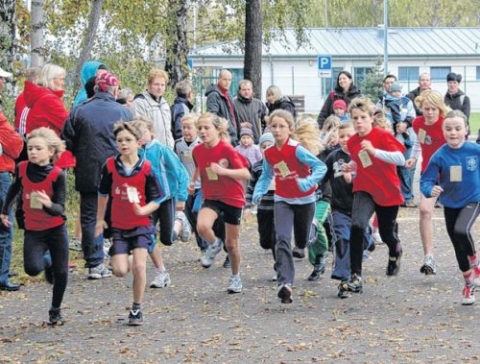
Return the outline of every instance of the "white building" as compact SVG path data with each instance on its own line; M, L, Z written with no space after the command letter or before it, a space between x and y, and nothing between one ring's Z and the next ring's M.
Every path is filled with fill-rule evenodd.
M345 69L351 72L359 89L366 73L373 68L376 62L383 59L384 47L383 28L316 28L305 30L307 42L298 48L294 29L287 29L283 35L278 31L274 31L271 43L263 46L262 65L262 99L265 99L264 90L273 83L280 87L284 94L304 96L306 112L318 113L325 97L335 84L338 72ZM464 28L390 28L388 32L388 71L398 77L405 93L417 87L418 76L423 72L431 73L433 88L445 94L447 88L446 75L450 72L460 73L463 77L460 87L471 99L472 111L480 113L480 27ZM200 47L190 52L197 78L203 79L203 84L209 83L222 67L232 70L236 82L243 77L243 50L234 42ZM319 78L318 73L317 59L319 55L330 55L332 59L332 78ZM232 91L237 89L233 84Z

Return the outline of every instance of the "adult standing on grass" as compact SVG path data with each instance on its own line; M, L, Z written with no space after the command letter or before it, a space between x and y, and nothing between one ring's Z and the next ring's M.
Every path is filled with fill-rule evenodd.
M77 161L77 166L75 170L75 188L80 194L81 201L80 208L82 235L82 248L87 269L89 268L89 279L99 279L111 276L111 272L103 264L104 255L103 244L103 236L94 237L97 211L97 193L101 175L102 166L108 157L114 156L118 153L112 126L119 120L132 121L132 114L128 108L116 103L119 81L113 74L106 72L96 77L96 93L92 98L73 108L65 124L61 134L66 143L67 149L71 150Z
M425 73L420 74L418 83L419 85L418 87L411 91L406 95L412 102L414 105L416 116L420 116L422 115L422 111L415 104L415 100L423 91L432 89L431 88L431 77L429 73L427 72L423 72Z
M2 109L2 101L0 97L0 201L3 206L10 184L10 178L15 168L15 164L14 160L20 155L23 147L23 138L15 132L13 127L8 121ZM12 226L7 227L2 225L0 227L0 290L15 291L19 289L20 285L9 282L9 275L12 251L13 230ZM0 68L0 96L5 86L6 78L11 77L11 73L7 72ZM12 218L11 211L8 211L9 218Z

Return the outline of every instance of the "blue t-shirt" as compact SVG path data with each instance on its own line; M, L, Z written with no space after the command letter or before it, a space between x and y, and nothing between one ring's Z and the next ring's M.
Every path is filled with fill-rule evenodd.
M425 171L422 175L420 183L421 192L427 197L431 197L431 192L437 181L440 186L443 190L439 197L440 202L445 206L451 208L462 208L471 203L475 203L480 201L480 145L466 141L460 148L456 149L452 148L446 144L439 148L431 158Z

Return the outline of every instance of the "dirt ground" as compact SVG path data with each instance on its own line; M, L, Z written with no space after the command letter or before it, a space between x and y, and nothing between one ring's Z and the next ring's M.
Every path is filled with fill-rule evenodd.
M163 250L172 285L163 289L147 289L144 305L145 325L133 328L126 325L131 296L131 277L88 281L86 269L78 268L71 274L64 302L64 315L68 321L65 326L52 328L45 324L52 288L44 282L26 285L18 292L0 292L0 363L313 363L472 363L480 361L480 348L477 337L480 326L477 320L479 307L460 305L462 282L452 248L445 232L441 209L436 209L434 222L438 275L426 277L419 272L423 257L418 230L418 209L401 209L399 220L404 252L401 271L398 277L386 277L387 249L381 244L364 264L364 292L343 300L337 298L337 281L330 279L330 265L321 281L307 282L311 267L306 259L295 261L297 270L293 304L282 305L276 296L276 284L272 280L272 256L259 247L254 219L242 227L241 238L243 292L229 296L226 292L229 270L222 268L223 251L210 269L200 267L198 249L193 243L178 243ZM155 276L151 264L148 269L149 282Z

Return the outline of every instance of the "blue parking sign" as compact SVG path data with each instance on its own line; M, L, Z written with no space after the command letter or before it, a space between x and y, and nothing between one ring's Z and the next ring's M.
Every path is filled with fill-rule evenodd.
M318 58L318 73L319 77L331 77L332 71L332 57L329 55L319 55Z

